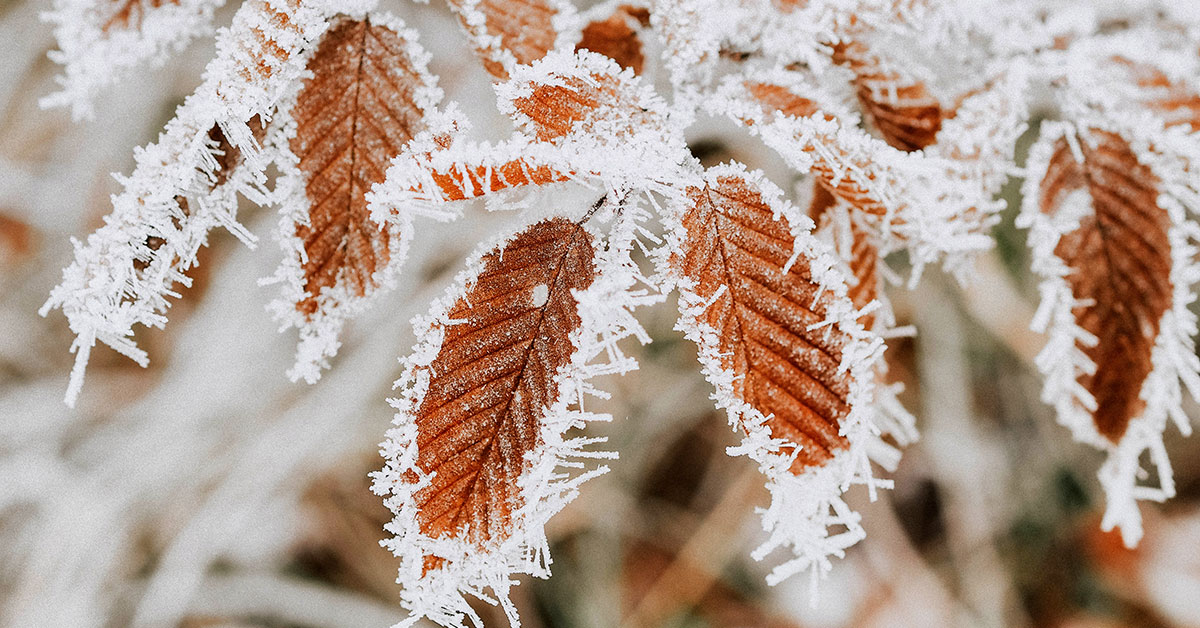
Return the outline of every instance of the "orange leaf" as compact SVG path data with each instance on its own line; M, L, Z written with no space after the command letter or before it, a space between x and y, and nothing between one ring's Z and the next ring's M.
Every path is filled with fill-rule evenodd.
M878 297L879 279L878 275L879 251L869 232L851 217L850 223L851 249L846 260L852 278L848 290L848 296L855 307L861 309ZM819 179L813 183L813 195L808 213L815 223L820 227L828 211L836 205L837 200ZM875 320L874 314L866 314L860 320L866 329L873 329Z
M146 11L156 9L167 4L179 5L179 0L118 0L110 3L109 8L113 10L112 15L103 23L102 30L106 32L114 29L136 29L140 28L142 20Z
M486 70L498 79L507 79L514 64L528 64L541 58L553 48L556 35L552 20L557 11L547 0L450 0L450 5L459 16L461 22L472 38Z
M430 484L415 494L420 531L428 537L464 537L480 548L497 545L511 533L512 513L523 504L517 480L529 465L528 455L538 444L543 410L556 402L559 392L555 377L559 369L568 364L575 349L569 336L582 324L572 291L586 289L595 278L593 237L580 225L563 218L551 218L531 226L484 258L482 272L446 315L459 323L443 327L445 335L437 356L428 367L429 386L414 414L417 427L417 466L422 472L435 474ZM440 563L426 560L427 570Z
M373 184L382 181L389 162L422 125L423 111L413 98L421 79L406 51L404 40L388 27L347 18L329 29L307 66L314 76L306 80L292 113L298 129L290 144L304 175L309 221L296 226L296 236L302 240L307 260L303 266L305 296L295 306L309 317L319 309L317 299L323 290L341 284L354 296L362 297L377 286L373 275L388 264L390 234L370 220L365 196Z
M897 71L886 68L880 58L872 54L859 41L834 45L833 56L835 62L846 65L855 73L854 81L858 99L864 111L888 144L905 151L918 150L933 143L941 126L943 113L937 100L929 94L924 83L907 78Z
M1200 131L1200 95L1183 85L1173 82L1158 68L1117 56L1112 61L1127 68L1136 85L1146 91L1146 96L1142 102L1162 115L1168 126L1187 124L1192 131Z
M849 413L849 375L838 370L849 335L835 325L814 326L826 320L833 293L821 290L805 255L793 256L795 238L785 217L777 216L756 186L740 176L728 174L705 186L688 188L689 207L682 221L687 236L675 263L680 273L692 282L696 299L711 304L699 316L701 322L717 331L715 351L723 369L733 374L733 394L766 417L772 437L788 441L800 449L792 467L794 474L829 461L836 451L848 447L848 440L838 432L842 421Z
M1074 298L1088 303L1072 309L1078 325L1098 338L1096 346L1076 345L1096 366L1095 374L1081 374L1078 382L1093 395L1098 405L1092 416L1098 432L1115 443L1122 438L1131 419L1139 415L1145 405L1138 395L1153 367L1151 356L1162 316L1172 306L1171 244L1168 238L1169 216L1157 203L1159 181L1150 168L1139 162L1127 141L1118 134L1092 128L1079 141L1083 162L1077 162L1066 137L1058 140L1037 194L1041 212L1052 215L1060 211L1069 195L1083 189L1091 199L1090 211L1080 219L1079 227L1061 237L1053 253L1073 270L1066 278Z
M645 60L642 50L642 44L635 29L639 16L629 12L632 7L621 6L609 18L592 22L583 28L581 41L576 45L576 50L584 49L606 55L623 67L632 69L635 74L641 75ZM645 16L648 22L648 11Z

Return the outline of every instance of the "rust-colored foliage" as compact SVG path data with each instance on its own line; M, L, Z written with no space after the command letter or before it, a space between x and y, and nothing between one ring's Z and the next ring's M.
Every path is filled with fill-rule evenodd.
M846 261L854 280L849 282L848 295L855 307L861 309L877 298L878 293L879 279L878 275L879 251L868 231L851 218L851 251ZM822 221L827 211L836 205L837 199L819 179L813 183L813 195L808 213L818 227L822 227ZM872 329L875 322L874 314L867 314L859 320L866 329Z
M365 196L373 184L382 181L389 162L421 126L423 113L412 100L414 87L420 81L406 53L403 40L387 27L347 19L330 28L307 66L314 76L306 81L293 111L298 130L290 145L306 178L310 223L297 225L296 235L303 241L308 260L303 267L307 295L296 307L309 316L316 311L320 290L342 283L356 296L362 296L375 287L372 275L389 261L389 233L370 220Z
M611 58L624 68L629 68L640 75L643 69L645 59L642 49L642 43L634 27L641 22L640 17L643 11L648 22L648 12L642 10L636 14L629 12L637 9L623 5L617 8L611 16L605 20L591 22L582 31L581 41L576 45L576 50L585 49L603 54Z
M763 108L764 112L771 114L776 113L798 117L808 117L816 113L819 109L819 105L810 99L795 94L787 88L777 85L751 81L747 81L742 84L750 94Z
M689 188L688 195L695 204L683 217L688 236L682 254L676 261L683 275L694 281L697 297L713 302L702 315L703 322L718 331L723 367L735 374L734 393L765 416L772 435L802 447L791 469L797 473L830 460L834 452L847 446L846 438L839 434L840 423L850 411L848 378L837 372L846 338L834 325L808 329L826 319L826 307L832 296L827 292L820 295L805 257L796 259L785 274L784 269L793 256L793 236L784 218L777 219L756 188L739 177L721 177L715 187Z
M1082 188L1091 196L1092 213L1082 219L1078 229L1062 237L1054 252L1073 270L1067 277L1074 298L1093 303L1075 308L1073 313L1080 326L1100 339L1096 346L1078 346L1096 365L1096 373L1080 375L1079 382L1096 398L1095 424L1100 433L1115 443L1123 436L1130 421L1142 411L1144 404L1138 396L1144 381L1152 369L1151 355L1162 315L1172 303L1170 243L1168 239L1169 217L1157 204L1158 179L1148 167L1138 162L1127 141L1118 135L1093 128L1079 143L1085 160L1078 164L1065 138L1059 140L1041 184L1039 201L1042 212L1055 213L1067 196Z
M1159 68L1136 62L1120 56L1111 59L1116 63L1127 68L1136 85L1149 93L1144 103L1162 115L1168 126L1187 124L1193 132L1200 131L1200 95L1183 85L1173 82Z
M278 71L291 56L290 52L281 47L275 39L284 34L290 37L300 37L301 33L298 25L294 23L286 12L282 11L270 2L263 0L247 0L247 4L258 6L257 12L263 16L273 32L265 33L258 27L253 28L251 34L255 45L249 46L244 42L239 43L242 54L235 56L239 66L236 71L242 81L249 84L269 79ZM300 0L275 0L277 5L282 5L293 13L300 7Z
M812 174L824 187L827 192L849 204L854 209L872 215L884 215L887 211L886 207L868 191L859 179L841 174L822 152L816 150L812 143L801 148L811 154L814 160L811 170ZM752 99L761 106L768 119L777 114L800 116L811 115L819 110L819 105L813 101L798 95L783 86L765 83L746 82L742 84ZM820 140L836 147L837 136L832 135ZM855 164L859 171L871 172L870 163ZM826 120L835 120L834 116L826 114ZM754 124L752 120L742 120L748 125Z
M557 401L556 372L568 363L574 351L569 335L582 324L572 290L587 289L595 277L593 237L578 224L558 217L531 225L505 245L486 256L477 280L447 313L447 318L462 322L444 327L445 336L438 355L429 367L430 385L414 415L418 431L418 466L423 472L436 474L430 484L415 495L421 532L433 538L460 535L469 526L469 541L482 548L495 543L511 532L512 513L523 504L517 481L530 462L528 456L540 443L541 411ZM440 565L436 557L427 558L426 569Z
M617 76L609 74L591 74L590 81L575 77L566 77L552 84L535 84L530 96L514 99L513 105L516 110L530 119L534 126L535 137L540 141L551 141L571 133L579 124L596 117L616 115L620 109L630 110L634 108L626 94L622 94L622 86Z
M848 42L833 46L833 61L848 66L855 74L854 82L858 99L864 112L887 143L900 150L914 151L934 143L943 119L943 112L938 102L928 91L924 83L908 79L898 72L885 67L879 58L872 54L860 42Z
M541 58L553 48L556 35L552 22L555 10L546 0L481 0L476 3L469 0L451 0L451 5L455 8L466 27L466 17L472 10L483 13L486 34L499 38L501 47L511 53L519 64L528 64ZM508 73L503 64L494 54L487 50L479 50L485 69L496 78L503 80L508 78Z
M179 0L110 0L110 7L114 10L112 14L102 27L103 31L107 32L114 29L136 29L140 28L145 12L149 10L156 9L167 4L179 5Z
M531 165L521 160L514 160L495 166L453 167L445 171L431 170L429 174L448 202L476 198L488 193L529 185L543 185L567 180L571 175L546 165Z

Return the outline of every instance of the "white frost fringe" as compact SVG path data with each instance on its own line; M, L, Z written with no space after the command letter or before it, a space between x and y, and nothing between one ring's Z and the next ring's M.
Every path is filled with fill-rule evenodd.
M1055 407L1059 423L1071 429L1076 439L1108 452L1108 457L1098 474L1109 500L1101 526L1106 531L1120 526L1124 544L1134 546L1144 534L1137 500L1164 501L1175 494L1172 470L1161 438L1169 418L1185 436L1192 430L1182 407L1181 380L1195 399L1200 391L1200 361L1195 354L1196 317L1189 309L1200 274L1197 258L1200 229L1194 221L1200 206L1196 180L1179 165L1200 156L1193 143L1188 156L1186 130L1162 128L1162 122L1130 112L1119 125L1112 119L1080 119L1078 128L1099 127L1126 137L1139 161L1152 169L1161 181L1159 205L1170 217L1172 304L1162 317L1151 356L1153 367L1138 396L1147 404L1142 414L1132 419L1122 440L1115 445L1096 431L1092 416L1097 401L1077 381L1081 375L1095 372L1096 365L1076 345L1097 343L1098 339L1077 324L1071 309L1084 304L1074 299L1067 278L1072 269L1054 253L1060 238L1078 228L1080 219L1093 211L1085 189L1073 193L1052 216L1042 213L1037 200L1042 177L1060 137L1075 143L1076 127L1068 123L1044 122L1037 142L1030 151L1023 192L1025 201L1016 225L1030 229L1033 271L1041 277L1041 302L1031 328L1048 334L1047 344L1035 361L1046 378L1041 398ZM1139 484L1148 476L1139 459L1146 452L1158 478L1158 487ZM1174 146L1185 146L1183 154L1171 150Z
M342 281L323 289L317 297L318 309L309 317L296 309L296 305L309 296L304 287L304 265L307 261L304 243L296 234L297 225L309 224L311 203L306 193L308 174L298 170L299 158L291 151L290 142L296 136L297 125L291 113L300 92L304 87L304 80L296 80L280 102L278 115L270 131L269 148L282 175L278 180L273 196L280 213L278 236L285 257L273 276L260 280L260 285L281 284L281 294L267 306L281 326L280 331L295 327L299 333L295 364L287 373L292 382L303 378L307 383L315 383L340 346L339 336L346 322L368 308L379 294L393 287L412 238L412 230L406 223L403 228L389 230L389 262L373 272L372 280L377 287L362 297L353 294ZM422 124L440 127L443 115L436 108L444 95L427 69L430 56L418 43L418 33L398 18L387 14L369 16L373 25L386 27L397 33L405 43L405 53L420 82L413 89L411 99L423 113ZM313 45L300 62L305 67L315 50ZM413 142L401 149L404 156L412 146L420 146L420 142ZM363 11L351 16L361 20L367 13Z
M822 292L833 293L826 321L851 336L838 369L851 380L848 401L851 408L839 431L850 443L827 463L795 475L790 469L795 454L783 453L795 444L771 437L766 416L733 393L737 375L723 367L719 353L721 332L702 322L702 314L712 303L694 292L692 281L669 267L668 251L680 251L687 235L681 220L688 207L685 195L678 196L665 212L668 228L666 253L659 260L668 281L680 287L680 319L676 327L698 346L703 373L716 389L713 398L719 408L727 409L730 426L747 434L739 445L728 449L729 455L744 455L755 461L766 478L772 502L763 512L762 524L769 537L751 556L760 561L778 548L789 548L793 556L774 568L767 580L772 586L797 573L811 569L813 587L831 567L830 556L843 557L845 549L865 537L859 514L851 510L841 496L853 484L866 484L873 500L877 488L891 488L891 481L873 478L871 460L893 467L899 453L880 438L885 426L896 430L903 440L910 417L894 400L882 404L877 391L876 369L884 348L881 337L861 327L860 315L846 295L846 283L831 250L811 234L812 222L783 198L782 192L757 171L748 172L739 163L710 168L705 177L711 185L721 176L741 177L759 190L765 201L787 220L795 237L795 255L805 257Z
M88 237L86 244L74 240L75 258L39 312L45 316L51 308L61 307L76 337L72 350L77 355L65 399L72 406L81 388L90 352L97 339L146 367L148 357L132 340L134 326L163 327L175 283L191 284L184 272L196 263L196 252L206 241L208 230L222 225L250 246L256 238L236 222L236 191L263 203L264 160L246 122L256 113L266 118L281 93L304 70L298 53L325 31L327 16L338 10L322 0L306 2L297 9L287 7L294 32L273 24L265 13L267 3L251 0L239 9L230 28L218 34L217 56L206 69L204 83L182 104L155 143L135 151L136 167L131 177L117 177L125 189L113 198L113 211L105 220L105 225ZM250 49L258 46L256 32L273 38L280 45L289 44L290 60L264 80L235 85L228 76ZM217 124L231 144L241 151L242 164L224 185L213 188L217 163L208 133ZM188 215L181 213L176 196L188 199ZM165 241L154 251L147 246L150 237ZM149 264L144 271L135 272L134 260Z
M402 359L403 374L394 386L402 389L400 398L389 400L398 412L380 450L387 464L374 474L373 492L382 496L395 517L385 528L396 536L381 543L401 559L398 581L403 587L400 600L411 616L399 626L410 626L425 616L443 626L484 625L463 596L467 594L503 608L513 628L521 624L508 594L516 573L548 578L551 560L545 530L546 521L577 496L579 485L609 470L605 465L589 468L589 460L616 459L616 453L593 448L606 439L582 436L568 437L567 432L597 421L610 421L612 416L584 411L584 395L608 396L588 383L594 376L635 370L636 362L620 350L618 341L632 335L644 344L650 340L631 313L635 308L663 300L660 294L637 286L649 284L629 257L644 211L628 203L610 231L607 242L597 241L596 277L590 288L576 294L582 324L569 338L575 348L570 363L556 374L559 395L541 418L540 446L529 454L529 466L518 481L523 502L513 513L513 535L483 552L469 541L452 538L431 538L420 532L414 495L431 480L417 467L417 427L412 414L420 405L429 386L429 367L441 349L449 310L483 268L483 257L512 239L516 233L483 244L443 296L433 303L430 316L414 319L415 336L423 339L408 358ZM446 559L442 566L422 576L424 556L433 554ZM607 218L602 212L587 221L585 228ZM404 479L410 471L420 478L414 485Z
M224 0L181 0L152 7L141 0L134 0L140 8L140 24L130 28L119 26L106 30L104 26L121 4L110 0L55 0L53 10L43 14L43 20L53 23L59 50L50 52L50 58L64 66L64 74L57 78L62 90L41 99L40 104L44 107L68 106L76 120L91 118L93 114L92 101L98 92L116 83L140 64L162 65L170 55L179 52L193 40L210 32L214 11L224 4Z

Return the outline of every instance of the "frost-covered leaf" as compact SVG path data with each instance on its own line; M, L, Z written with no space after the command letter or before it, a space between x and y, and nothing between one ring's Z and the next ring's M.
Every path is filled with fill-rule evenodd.
M1193 132L1200 131L1200 94L1188 86L1173 80L1158 68L1147 63L1141 63L1119 56L1113 58L1113 62L1126 68L1137 87L1142 89L1141 101L1164 118L1168 126L1187 124Z
M923 82L909 78L897 69L891 67L877 55L872 54L862 42L850 41L834 46L833 55L835 62L848 66L854 73L854 83L859 101L866 116L889 144L899 149L909 151L918 150L934 142L941 125L943 114L940 104L929 92Z
M569 6L556 0L450 0L450 4L470 37L488 72L498 79L507 79L516 65L532 63L554 48L557 32L554 23L555 16L569 10Z
M579 484L607 468L579 471L579 459L612 457L590 448L600 439L563 436L568 429L609 417L572 409L590 389L585 380L599 373L628 371L636 366L617 349L616 341L633 333L647 340L629 313L634 306L658 297L633 290L637 270L629 258L632 227L626 214L603 242L585 223L561 216L548 217L481 251L442 300L434 304L432 317L414 322L421 343L406 362L395 425L383 447L388 466L376 475L375 492L386 495L396 518L387 528L397 536L387 544L401 560L402 601L415 617L426 616L445 626L483 625L461 596L466 593L502 604L513 625L520 625L507 593L515 573L548 576L544 523L574 497ZM593 363L601 355L608 363Z
M53 290L41 313L56 307L62 308L76 337L71 349L77 356L65 400L72 405L80 389L91 348L99 340L144 366L148 357L132 340L135 326L163 327L175 283L190 284L186 272L195 264L197 251L213 227L224 226L249 245L256 239L236 221L237 193L259 202L264 201L265 165L256 136L261 137L260 116L267 116L283 92L303 71L299 53L325 30L329 6L322 2L268 3L252 0L239 9L230 28L218 37L216 58L206 67L205 80L187 99L154 143L136 151L134 173L119 178L124 189L113 197L113 211L85 243L75 242L75 261L63 271L63 282ZM260 72L237 72L255 57L254 47L272 49L270 64L264 61ZM228 173L222 169L222 161L231 159L236 149L238 166Z
M1184 209L1162 177L1172 175L1162 166L1173 164L1155 154L1144 142L1094 124L1080 127L1047 122L1031 154L1023 208L1018 225L1030 227L1035 269L1042 277L1042 303L1034 326L1049 333L1048 345L1037 358L1046 380L1042 398L1056 406L1059 421L1071 428L1078 439L1108 450L1111 454L1100 475L1110 500L1103 527L1120 526L1128 544L1142 535L1135 499L1165 499L1175 492L1160 436L1170 415L1186 433L1188 425L1180 407L1180 378L1195 391L1197 363L1192 347L1196 318L1186 309L1198 271L1194 265L1196 227L1185 222ZM1141 456L1147 449L1157 471L1159 488L1137 486Z
M43 99L42 106L70 106L76 119L92 116L92 101L100 91L114 84L140 65L161 65L168 56L181 50L195 38L209 34L214 11L224 4L224 0L55 0L52 10L42 18L54 24L59 49L50 54L53 59L64 66L64 76L60 78L61 91Z
M576 45L576 50L584 49L603 54L614 60L623 68L629 68L636 74L641 75L645 60L642 43L636 29L649 25L649 11L645 9L621 4L606 18L593 21L587 24L582 30L580 41Z
M874 485L867 456L868 443L877 433L873 370L882 348L880 340L862 328L830 253L808 232L812 224L782 200L781 192L761 177L733 165L709 169L702 187L688 187L684 204L672 218L670 272L680 284L680 327L698 346L704 374L715 385L717 404L729 412L730 423L746 437L737 452L753 458L767 477L773 501L763 521L772 538L755 554L758 558L779 546L788 546L796 555L772 573L773 582L810 567L828 568L827 558L863 537L857 518L841 501L841 491L853 481ZM839 534L828 527L846 526Z
M281 241L289 256L276 276L284 282L283 301L275 304L277 318L300 329L300 346L291 376L315 382L326 359L336 353L338 333L346 320L363 307L379 287L389 281L404 254L410 234L392 231L370 219L366 196L372 185L383 181L386 167L426 125L425 117L442 95L425 66L428 55L416 44L416 32L405 28L402 22L381 15L360 19L344 18L329 29L306 64L310 73L278 124L279 161L286 174L278 186L282 201Z
M575 176L570 157L553 145L532 142L521 135L511 140L492 145L463 141L455 141L444 146L438 145L427 151L409 151L393 160L383 184L377 186L369 197L376 212L376 220L408 225L414 215L423 215L443 220L458 218L458 207L446 203L475 199L487 195L565 181Z
M570 135L578 136L593 135L611 141L632 135L642 129L657 130L665 128L664 107L654 93L636 80L631 71L622 69L604 55L581 51L574 54L557 54L534 66L518 73L500 90L502 111L510 115L522 130L540 141L555 141Z

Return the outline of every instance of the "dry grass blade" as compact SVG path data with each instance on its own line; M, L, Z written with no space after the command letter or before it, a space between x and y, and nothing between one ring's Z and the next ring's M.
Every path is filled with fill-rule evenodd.
M830 293L821 294L805 256L793 258L794 236L785 218L776 215L758 190L741 177L723 176L713 185L687 190L692 207L683 218L688 237L676 263L682 274L693 282L697 297L712 304L703 312L702 321L719 332L719 352L725 369L734 374L733 393L767 418L771 435L800 447L791 469L796 473L828 461L849 443L839 432L840 422L850 412L848 375L838 371L847 337L833 325L812 328L826 319Z
M593 239L580 224L556 217L535 224L484 258L482 272L447 314L449 319L462 322L447 327L437 358L429 365L429 387L415 414L418 447L417 464L422 472L435 474L431 484L415 493L421 532L430 538L468 536L469 541L482 549L499 543L511 533L512 513L523 504L517 480L526 469L530 452L538 445L541 412L556 401L559 392L555 378L558 370L569 362L574 349L569 335L582 324L572 291L586 289L595 278ZM425 568L435 568L441 560L430 556Z
M1098 406L1092 415L1098 432L1114 442L1121 440L1131 419L1139 415L1145 405L1139 396L1144 381L1153 369L1151 356L1162 315L1171 307L1173 291L1170 274L1172 265L1168 213L1157 205L1158 179L1148 167L1138 162L1127 141L1119 135L1093 128L1078 142L1084 162L1077 162L1067 139L1059 139L1040 187L1040 210L1050 215L1061 210L1068 196L1083 189L1091 199L1091 212L1081 218L1079 227L1061 238L1054 253L1073 270L1067 277L1074 298L1085 303L1072 310L1078 325L1099 339L1095 346L1078 346L1096 366L1095 373L1080 375L1079 382L1092 394Z
M365 196L372 185L383 180L387 165L422 125L423 110L413 101L414 90L420 79L406 53L403 39L389 27L347 19L329 29L307 67L314 75L306 81L292 113L298 129L290 144L305 178L305 192L309 205L309 223L296 226L296 236L302 240L307 259L303 266L305 296L295 307L309 316L316 312L321 291L341 283L355 296L363 296L376 287L374 274L389 263L389 233L370 220Z

